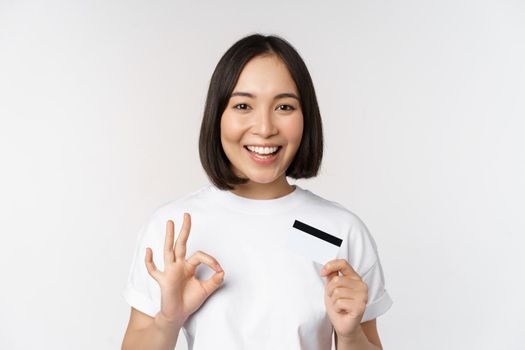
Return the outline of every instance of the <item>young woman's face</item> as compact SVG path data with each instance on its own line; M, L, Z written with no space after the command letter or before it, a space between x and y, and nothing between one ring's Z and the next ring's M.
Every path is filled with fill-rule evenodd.
M236 175L258 183L271 183L284 177L286 170L292 161L300 145L303 129L303 116L296 86L285 64L275 55L269 56L258 56L250 60L244 67L221 119L221 143Z

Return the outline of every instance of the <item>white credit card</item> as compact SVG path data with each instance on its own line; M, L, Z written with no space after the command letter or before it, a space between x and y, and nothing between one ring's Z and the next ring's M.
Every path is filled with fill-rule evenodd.
M287 234L286 243L287 249L310 260L314 261L324 266L329 261L335 259L342 243L341 239L298 220L295 220L293 224L289 229Z

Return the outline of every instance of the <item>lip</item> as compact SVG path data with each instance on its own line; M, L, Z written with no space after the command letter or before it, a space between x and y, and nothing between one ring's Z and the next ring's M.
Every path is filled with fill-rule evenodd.
M266 158L263 159L258 157L252 152L248 150L246 146L242 148L244 148L244 149L248 154L251 159L255 162L260 165L269 165L273 163L279 156L282 148L282 146L274 145L280 148L278 150L273 156ZM273 146L263 146L266 147L275 147Z

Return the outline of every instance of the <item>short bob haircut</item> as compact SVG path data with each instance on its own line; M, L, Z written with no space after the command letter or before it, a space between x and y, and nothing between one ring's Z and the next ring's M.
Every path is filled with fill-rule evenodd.
M271 35L252 34L241 39L228 49L218 63L212 75L206 100L199 138L199 152L201 163L207 175L216 187L225 190L233 190L235 185L248 183L248 179L236 176L231 168L231 164L222 147L220 133L220 123L222 115L228 103L241 72L248 61L257 56L270 55L275 55L281 59L287 67L295 83L298 90L303 117L303 133L300 145L295 156L286 171L286 176L296 179L313 177L317 175L322 160L323 150L323 137L321 117L312 80L304 62L296 50L283 38Z

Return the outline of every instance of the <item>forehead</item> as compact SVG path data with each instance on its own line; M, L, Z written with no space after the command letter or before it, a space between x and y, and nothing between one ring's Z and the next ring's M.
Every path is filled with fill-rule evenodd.
M273 95L277 93L290 92L298 93L297 88L284 62L278 57L274 55L266 55L262 56L258 56L250 60L244 67L235 86L234 91L250 92L256 95Z

